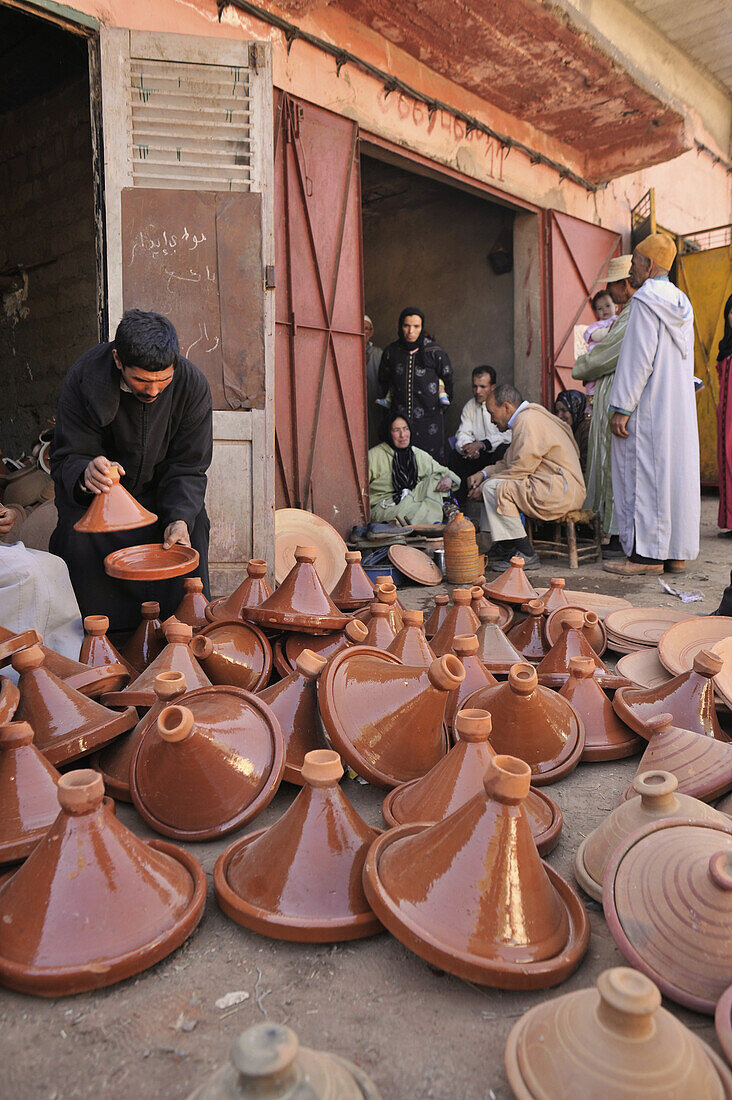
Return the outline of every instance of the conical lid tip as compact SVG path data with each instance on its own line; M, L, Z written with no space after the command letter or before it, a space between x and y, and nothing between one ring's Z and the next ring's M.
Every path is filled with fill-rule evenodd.
M156 675L154 683L154 690L157 697L162 700L171 699L186 692L187 688L185 674L181 671L170 670Z
M523 695L529 695L538 687L538 675L535 668L531 665L527 663L522 662L512 665L509 671L508 680L509 686L516 694Z
M99 615L89 615L84 617L83 624L85 632L93 636L102 636L106 634L109 628L109 618L105 615L97 614Z
M323 788L337 786L345 772L339 755L335 751L326 749L310 750L305 755L301 770L301 775L304 783L315 788Z
M428 669L428 674L431 684L439 690L448 692L456 689L465 679L466 673L461 661L453 654L445 654L432 662Z
M299 1050L299 1041L294 1031L284 1025L269 1023L262 1023L252 1026L240 1034L234 1042L230 1050L231 1063L242 1077L251 1080L271 1078L279 1076L292 1064Z
M507 755L496 755L489 760L484 777L484 787L488 795L495 800L507 804L517 804L521 802L528 796L531 782L531 769L529 765L518 758Z
M91 769L79 769L63 774L59 779L57 789L59 803L62 809L73 815L80 815L88 813L96 809L102 804L104 797L104 783L102 775Z
M455 717L455 727L462 741L471 742L488 742L492 729L492 718L489 711L477 708L462 708Z
M178 743L186 740L192 735L194 727L194 720L192 712L184 706L173 705L164 708L160 713L157 720L157 729L161 738L168 743Z
M628 1036L642 1037L649 1034L653 1026L651 1018L661 1005L661 994L654 982L644 974L628 967L615 967L602 972L597 981L597 988L600 995L599 1015L603 1023L616 1033Z
M295 666L298 672L304 677L308 679L313 679L320 675L327 662L323 657L308 649L304 649L297 657L295 661Z

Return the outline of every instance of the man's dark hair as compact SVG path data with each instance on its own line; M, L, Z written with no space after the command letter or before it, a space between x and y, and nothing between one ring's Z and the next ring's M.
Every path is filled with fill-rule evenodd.
M609 297L612 302L612 297L608 289L604 289L596 292L591 299L592 308L596 310L597 302L601 299L605 297Z
M149 312L133 309L125 312L116 330L114 344L119 359L123 367L136 367L149 372L159 372L177 366L179 358L179 344L176 330L168 318L155 312Z
M509 383L503 383L495 387L492 396L494 402L499 406L508 403L513 406L517 407L522 404L523 398L519 390Z
M491 384L495 386L497 378L495 369L489 365L480 365L473 368L472 373L472 380L481 375L486 374L490 376Z

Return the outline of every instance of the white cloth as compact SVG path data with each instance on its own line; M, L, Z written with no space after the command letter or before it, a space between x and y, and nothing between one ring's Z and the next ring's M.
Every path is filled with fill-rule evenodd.
M483 502L481 508L481 518L480 527L482 531L488 530L493 543L508 540L515 540L524 538L527 533L519 516L508 516L502 515L498 512L496 500L496 492L500 484L500 479L488 479L481 487Z
M612 481L621 544L627 555L634 549L641 556L659 560L692 560L698 556L700 528L700 467L696 404L693 377L693 311L688 298L665 278L647 280L630 301L628 321L609 398L610 410L630 414L627 439L612 436Z
M511 443L511 431L501 432L493 421L484 404L478 403L475 398L471 398L465 405L462 411L460 424L456 436L455 445L459 452L468 442L481 442L487 439L492 449L503 443Z
M524 399L519 406L515 409L513 414L509 419L508 424L510 429L513 429L514 424L517 417L522 411L530 405L530 402Z

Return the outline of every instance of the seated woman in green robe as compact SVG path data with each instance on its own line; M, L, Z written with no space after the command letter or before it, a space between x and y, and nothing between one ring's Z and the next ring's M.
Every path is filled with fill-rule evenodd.
M444 498L461 483L456 474L437 462L424 450L411 446L411 428L403 413L395 413L390 418L385 429L386 440L368 451L371 520L375 522L397 522L403 524L430 524L442 521Z

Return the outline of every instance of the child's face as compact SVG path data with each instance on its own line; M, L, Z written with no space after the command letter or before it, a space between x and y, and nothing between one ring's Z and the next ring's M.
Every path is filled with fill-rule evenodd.
M605 294L595 302L594 310L597 320L605 320L615 316L616 307L609 294Z

